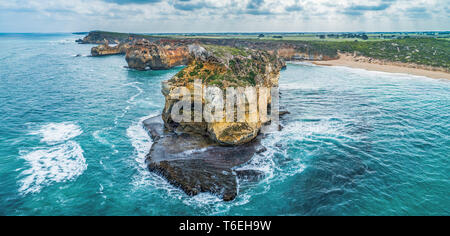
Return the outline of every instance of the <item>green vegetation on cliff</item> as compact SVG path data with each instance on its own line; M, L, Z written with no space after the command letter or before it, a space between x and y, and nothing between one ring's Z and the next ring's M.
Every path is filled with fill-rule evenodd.
M211 45L203 45L196 48L197 51L192 53L192 59L189 64L174 77L169 81L181 85L185 85L192 82L196 79L201 79L205 85L214 85L221 88L230 87L243 87L267 84L271 83L268 78L276 77L284 64L279 58L264 51L223 46Z
M105 38L109 41L116 41L123 42L131 39L144 38L151 40L166 39L170 38L186 44L197 43L202 43L219 57L228 54L245 57L248 56L245 50L236 48L237 46L265 50L272 50L295 47L296 52L303 53L307 55L321 55L327 59L336 58L338 52L347 53L353 53L357 55L383 60L396 62L411 63L436 67L440 67L450 71L450 41L448 37L450 33L443 32L434 34L417 32L415 33L399 33L367 34L370 40L348 40L352 38L345 38L345 40L341 40L343 36L335 40L316 40L321 38L316 35L311 35L301 34L299 38L292 34L283 34L282 38L265 37L261 37L257 34L252 36L251 34L228 35L214 34L213 36L203 35L188 36L184 35L149 35L121 33L98 31L93 31L84 39L78 42L87 43L95 43L102 42ZM333 38L328 35L327 38Z
M450 70L450 40L431 38L406 38L402 39L398 39L373 41L294 41L283 41L295 45L301 45L309 53L322 54L325 56L334 57L338 52L347 53L354 53L359 56L363 56L383 60L395 62L412 63L436 67L441 67Z
M215 56L220 57L224 57L228 55L226 54L230 54L233 56L240 56L245 57L249 56L249 54L246 50L239 48L225 46L213 45L204 45L204 46L208 51L212 52Z
M409 38L405 39L401 39L378 41L372 41L364 42L360 41L354 42L314 42L311 46L319 48L329 48L329 50L337 50L346 53L355 53L362 56L378 59L397 62L412 63L437 67L442 67L448 70L450 69L450 41L441 39L427 38Z

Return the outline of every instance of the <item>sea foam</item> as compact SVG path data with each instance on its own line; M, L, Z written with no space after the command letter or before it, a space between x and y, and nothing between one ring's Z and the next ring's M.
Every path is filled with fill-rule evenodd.
M58 183L74 180L79 176L88 168L83 153L84 152L80 145L72 139L82 134L82 130L78 125L67 122L62 123L51 123L43 126L38 130L30 132L31 135L41 135L41 141L47 144L46 146L33 148L32 150L21 151L21 158L27 162L28 169L22 171L21 176L25 176L20 181L21 186L18 191L24 194L40 192L44 186L48 186L55 182Z
M22 172L26 177L21 180L21 186L18 191L26 194L31 193L40 192L42 188L49 185L53 182L66 182L74 179L83 173L87 169L87 165L83 155L83 151L80 145L72 140L67 142L50 148L43 148L32 151L21 156L28 164L30 168Z
M63 142L69 140L82 134L82 132L81 128L77 125L73 123L69 122L65 122L61 123L52 123L45 125L39 129L40 130L30 132L30 134L35 135L39 135L42 137L41 142L44 142L48 144L53 144Z
M140 167L146 170L145 159L145 157L148 153L153 143L152 139L144 128L143 125L143 121L150 118L156 116L154 115L148 115L150 116L143 117L136 122L135 122L127 129L126 133L130 140L132 145L135 149L135 159L137 163L138 163Z

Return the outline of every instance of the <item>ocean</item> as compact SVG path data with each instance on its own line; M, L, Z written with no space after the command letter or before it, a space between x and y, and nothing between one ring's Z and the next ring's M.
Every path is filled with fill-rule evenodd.
M162 71L136 71L125 68L126 62L123 56L89 57L91 45L80 45L73 41L81 36L68 34L0 34L0 198L0 215L450 215L450 81L409 75L367 71L342 67L321 67L306 63L290 64L280 75L281 105L291 113L282 120L283 130L264 139L263 143L268 151L254 156L244 167L265 171L266 178L256 183L240 182L238 198L231 202L224 202L217 197L206 193L191 198L171 185L163 178L147 170L144 161L152 142L141 124L142 120L160 114L164 105L164 98L160 91L162 82L176 74L181 68Z

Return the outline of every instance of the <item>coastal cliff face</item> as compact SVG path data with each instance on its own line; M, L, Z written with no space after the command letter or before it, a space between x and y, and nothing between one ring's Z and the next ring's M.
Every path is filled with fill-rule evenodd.
M157 44L144 39L136 41L127 51L126 54L126 59L129 68L141 70L151 69L154 70L162 70L172 68L176 66L185 65L187 64L189 57L188 48L185 46L177 46Z
M285 47L281 47L274 51L270 50L269 51L270 53L274 53L287 61L302 61L306 60L315 61L321 61L334 60L338 58L338 56L335 56L323 54L319 52L317 52L311 51L313 52L305 51L301 50L294 47L287 46Z
M121 43L115 46L109 46L108 42L104 44L91 48L91 56L100 56L113 55L117 55L126 54L127 50L132 46L128 43Z
M175 103L179 102L181 97L177 88L185 87L194 92L193 82L197 79L201 80L202 86L214 86L222 90L222 94L226 94L225 89L232 87L255 87L258 94L258 88L262 87L269 88L278 86L279 74L284 65L283 61L275 55L262 51L247 49L242 49L220 46L207 45L201 46L192 44L189 48L190 58L188 66L182 70L171 79L169 81L163 82L162 91L166 99L165 106L162 116L166 127L170 130L186 133L195 133L207 136L212 140L222 145L241 145L249 142L256 138L263 123L268 121L263 119L256 113L256 118L257 122L252 122L247 110L244 122L226 122L224 117L221 121L209 122L203 120L200 122L175 122L171 115L172 109ZM204 107L207 101L203 97L202 106ZM267 102L270 107L270 93Z
M96 31L91 31L93 32L89 32L89 34L83 38L75 41L82 44L104 44L102 43L118 44L127 41L128 37L125 37L123 34L110 32Z
M208 45L189 45L188 50L189 56L187 66L168 81L163 82L162 91L165 97L165 105L162 115L148 119L142 123L154 140L150 151L146 158L148 169L163 176L172 184L180 188L187 194L191 196L204 192L208 192L218 196L225 201L232 201L238 195L238 181L258 181L264 177L264 173L258 170L238 169L253 157L260 154L266 150L261 144L262 135L258 135L262 124L270 120L262 120L258 113L257 121L249 120L250 112L246 109L243 121L237 122L221 119L207 122L204 116L199 120L195 120L195 108L191 113L183 109L181 113L194 117L190 122L176 122L172 114L174 107L186 96L190 98L200 95L200 100L187 100L186 107L201 105L203 111L208 103L217 104L217 100L208 100L207 92L212 85L215 90L208 92L222 97L228 88L244 88L277 87L280 71L284 65L283 61L275 55L263 51ZM188 90L191 94L181 94L180 87ZM266 106L270 107L270 95L268 99ZM165 42L165 46L169 44L174 47L173 43ZM196 101L202 104L194 104Z
M295 41L282 41L260 40L231 39L230 39L199 39L198 41L205 44L219 45L226 46L247 48L266 51L271 54L276 55L286 61L290 61L315 60L332 60L338 58L337 50L324 47L320 45L315 45L309 42Z
M181 48L184 49L189 45L194 44L215 45L242 48L247 48L257 50L262 50L278 56L286 61L305 60L332 60L338 58L337 50L323 45L309 42L295 41L276 41L268 40L224 39L198 38L199 39L187 38L171 39L146 35L130 34L96 31L92 31L82 39L77 40L78 43L102 44L106 42L111 44L128 43L135 44L135 49L144 49L143 42L150 42L163 47L167 47L171 49ZM143 69L140 60L147 61L146 60L142 52L135 52L137 58L136 61L136 69ZM132 61L130 68L135 68ZM131 54L130 60L133 61L133 56L135 56Z

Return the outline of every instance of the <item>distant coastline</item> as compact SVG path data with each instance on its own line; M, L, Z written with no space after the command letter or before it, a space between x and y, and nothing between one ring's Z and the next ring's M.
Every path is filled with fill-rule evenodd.
M321 61L317 60L312 62L313 64L323 66L344 66L346 67L363 69L371 71L377 71L395 73L401 73L415 75L420 76L424 76L437 79L450 79L450 73L443 68L421 65L410 63L395 62L383 60L379 60L367 57L359 56L354 56L350 54L346 54L340 53L338 59L325 61Z
M294 34L285 33L271 34L248 34L244 36L240 34L219 34L215 35L201 34L190 35L182 34L151 35L98 31L92 31L82 39L77 40L78 43L87 44L103 44L107 42L111 44L127 43L131 45L137 40L143 39L174 47L196 43L209 44L263 50L279 56L287 61L307 61L322 65L339 65L381 71L427 76L434 78L449 78L450 68L450 39L450 32L419 33L384 33L350 34L346 33L332 34L306 34L302 33Z

